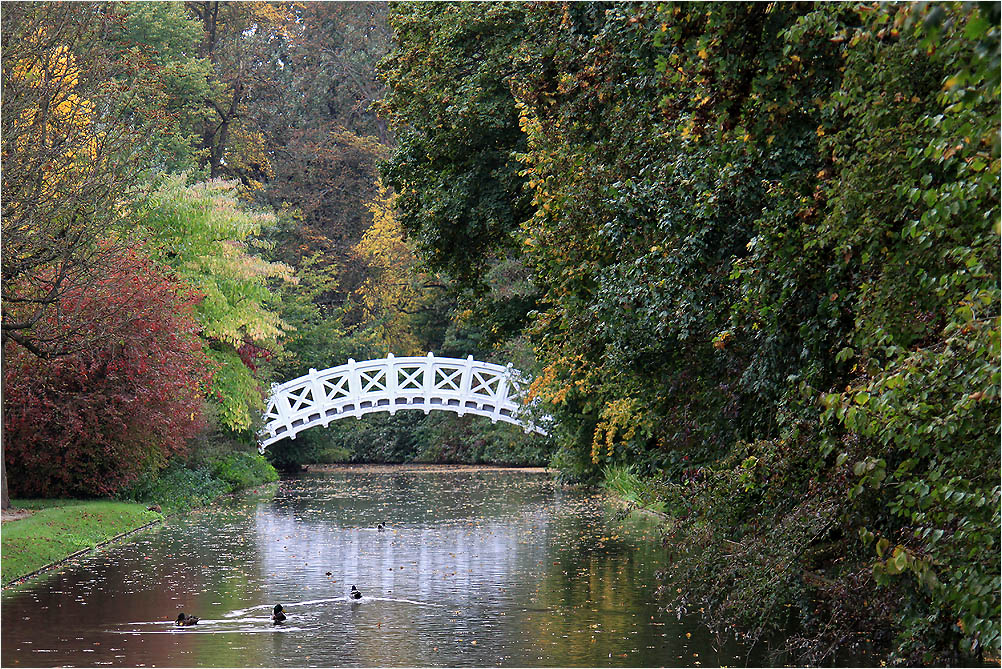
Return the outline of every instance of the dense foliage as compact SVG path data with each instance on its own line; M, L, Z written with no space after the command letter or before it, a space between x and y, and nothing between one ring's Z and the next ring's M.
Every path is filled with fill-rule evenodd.
M518 162L530 203L502 226L481 229L461 257L470 266L488 267L515 235L541 296L528 331L540 369L533 389L558 419L560 449L554 461L568 477L589 478L645 474L652 498L673 516L671 540L680 550L663 584L677 607L699 606L722 624L740 623L754 639L786 624L793 605L801 632L788 646L799 662L823 663L839 648L868 638L907 662L956 662L999 647L999 86L998 7L985 5L646 4L544 3L527 5L395 6L391 18L399 42L385 62L388 110L402 140L385 173L401 195L402 220L419 236L430 258L456 258L444 230L464 230L480 196L462 179L475 155L484 167ZM492 326L501 338L525 342L520 322L498 313ZM492 161L470 150L470 137L489 137ZM475 136L465 128L483 117L497 124ZM474 291L480 279L456 276ZM480 71L498 73L486 86Z
M8 344L4 352L4 440L13 493L25 497L108 494L148 470L161 466L169 456L185 451L186 440L196 435L202 424L201 401L211 374L211 364L202 351L192 311L193 299L188 289L162 274L152 262L134 253L118 255L108 275L92 283L87 291L66 291L43 323L46 330L68 332L85 342L71 354L41 361L24 348Z
M506 423L493 424L481 417L473 416L460 417L441 412L432 412L426 416L419 412L398 412L393 416L377 414L360 421L346 419L331 434L321 441L322 432L313 437L318 442L305 444L299 448L316 448L312 461L320 463L355 462L369 463L374 462L398 463L413 462L439 464L478 463L519 466L544 466L548 464L552 446L549 441L534 434L526 434ZM286 448L296 448L290 444L276 449L277 453L286 454ZM315 433L307 432L307 440Z

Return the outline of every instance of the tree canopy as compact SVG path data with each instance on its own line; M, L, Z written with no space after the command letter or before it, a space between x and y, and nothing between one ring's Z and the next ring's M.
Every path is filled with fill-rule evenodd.
M532 343L538 375L532 391L557 418L559 451L553 461L569 476L595 480L624 468L647 476L649 492L672 510L671 532L681 556L665 574L664 593L688 583L679 610L697 601L712 617L764 633L786 624L786 604L815 600L817 611L800 610L801 635L789 641L804 663L820 663L856 630L894 629L893 653L907 662L953 661L998 646L999 500L999 84L998 9L984 5L860 5L717 3L542 3L519 5L398 5L390 12L398 43L382 66L387 85L386 109L399 142L384 172L400 194L401 220L427 258L473 288L507 249L518 249L537 295L520 318L489 323L500 340ZM474 303L492 299L481 289Z

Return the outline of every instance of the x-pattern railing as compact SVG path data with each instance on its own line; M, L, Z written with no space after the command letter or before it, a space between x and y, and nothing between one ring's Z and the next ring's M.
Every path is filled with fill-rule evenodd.
M529 419L523 394L524 382L519 372L511 367L477 361L471 356L465 359L439 358L430 353L424 357L395 357L391 354L385 358L358 362L350 358L347 364L318 372L313 369L306 375L273 387L265 414L265 426L261 434L260 450L284 438L294 438L298 432L350 416L360 418L365 414L385 411L392 414L399 410L446 410L462 415L471 413L518 425L529 431L547 434Z

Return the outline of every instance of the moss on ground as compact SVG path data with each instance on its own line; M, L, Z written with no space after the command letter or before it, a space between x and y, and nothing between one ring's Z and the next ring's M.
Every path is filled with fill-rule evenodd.
M163 516L147 510L144 504L98 500L11 500L12 508L34 509L35 513L25 518L4 523L2 529L2 558L0 566L0 579L6 584L62 559L82 549L91 548L118 535L138 528Z

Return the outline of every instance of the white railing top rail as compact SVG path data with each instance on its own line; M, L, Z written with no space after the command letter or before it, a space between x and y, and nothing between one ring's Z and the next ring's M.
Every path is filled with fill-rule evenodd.
M525 395L528 385L524 376L510 365L504 366L475 360L471 355L466 358L437 357L429 353L425 356L388 357L363 361L348 360L346 364L319 371L311 369L308 374L272 387L265 415L265 425L261 433L260 450L281 439L294 438L298 432L350 416L359 418L368 413L386 411L392 414L399 410L450 411L463 415L471 413L518 425L528 432L547 433L532 421Z

